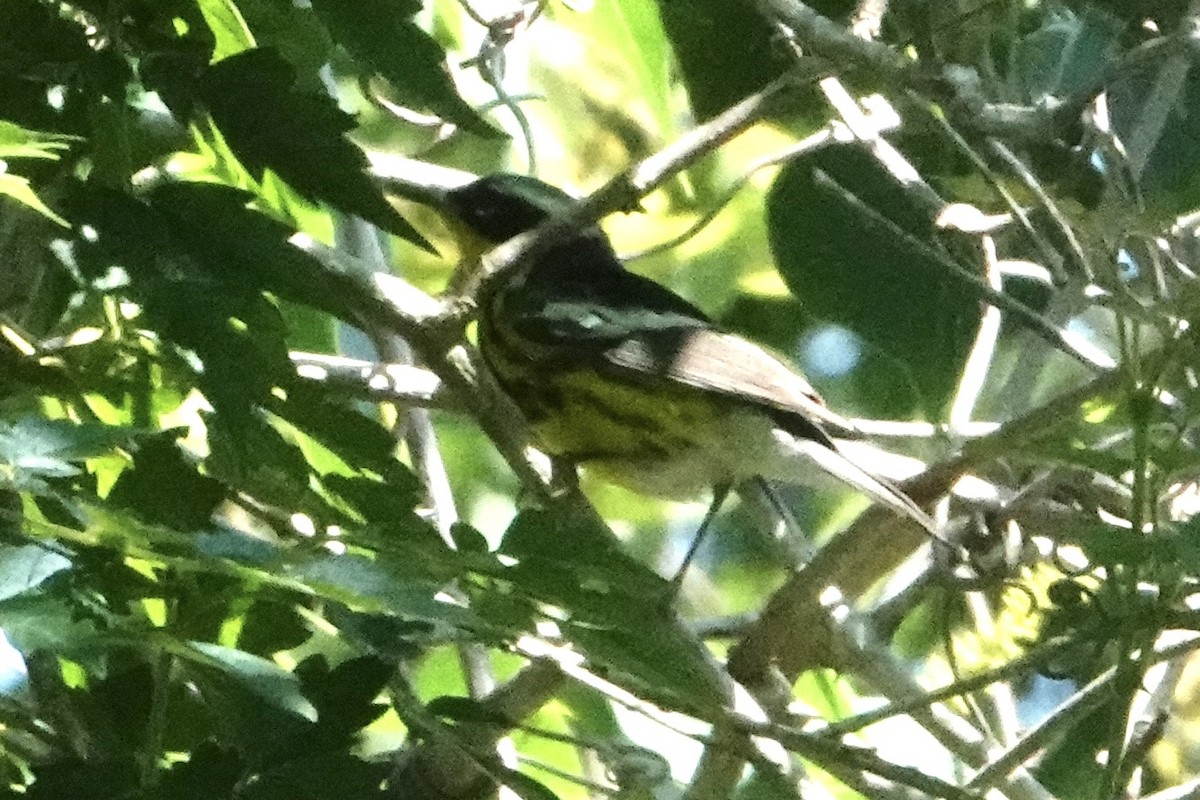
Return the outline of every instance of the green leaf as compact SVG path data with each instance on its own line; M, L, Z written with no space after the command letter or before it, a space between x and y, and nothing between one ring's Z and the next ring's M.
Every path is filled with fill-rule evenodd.
M513 722L506 718L503 714L491 709L485 704L471 698L458 696L441 696L433 699L426 705L426 709L430 714L459 723L469 722L478 723L484 723L501 727L510 726Z
M364 729L386 711L387 705L377 701L396 672L396 664L371 655L348 659L330 670L324 657L318 656L308 657L296 667L296 674L300 679L306 696L310 698L319 712L319 735L335 741L343 740Z
M1017 41L1010 56L1010 82L1014 83L1025 102L1040 103L1047 97L1067 97L1092 86L1096 78L1117 55L1123 28L1119 21L1106 13L1091 9L1080 15L1065 11L1047 16L1043 25Z
M299 646L311 637L312 633L308 624L294 605L262 599L257 601L245 612L238 638L238 649L264 656Z
M52 420L34 417L24 417L13 425L0 420L0 468L5 466L15 486L40 485L40 478L71 477L82 471L74 462L108 454L134 440L136 432L127 428L116 428L92 423L78 424L63 420Z
M192 642L187 646L194 652L182 651L178 655L191 661L191 666L211 675L219 673L243 688L280 709L312 722L317 721L317 709L301 692L299 679L292 673L282 669L269 660L238 650L204 642Z
M505 572L508 577L526 577L539 585L530 584L526 588L557 593L565 589L569 596L555 598L570 603L572 590L587 586L614 596L656 599L667 596L667 582L627 554L613 535L593 517L576 513L568 503L544 509L523 510L513 521L501 541L500 552L518 560L519 573Z
M664 609L656 612L645 607L635 616L627 616L604 627L587 620L571 620L565 625L564 634L593 664L603 666L606 674L614 677L618 674L625 676L625 682L631 680L638 685L640 691L675 709L692 713L723 708L727 703L726 689L721 668L702 642Z
M489 552L490 548L487 540L481 532L466 523L456 522L451 526L450 534L455 544L455 549L463 553L485 554Z
M568 3L549 4L545 7L555 21L576 31L610 63L622 70L620 78L623 82L632 79L632 85L623 87L623 91L649 108L657 125L654 136L668 141L678 130L677 107L672 101L675 91L670 45L654 4L640 0L613 0L583 7ZM587 70L569 72L556 65L562 81L587 79Z
M321 554L289 565L287 571L288 576L312 586L322 596L339 600L353 608L369 611L385 611L405 618L446 624L459 628L479 626L479 621L467 608L438 598L445 583L422 569L418 561L406 558L381 556L375 559L357 555Z
M1178 216L1200 208L1200 149L1196 145L1200 132L1200 71L1188 68L1176 85L1180 63L1169 56L1152 61L1141 68L1124 72L1108 93L1114 129L1124 142L1140 136L1136 149L1145 154L1145 165L1139 177L1139 188L1148 206L1138 223L1147 228L1170 227ZM1161 126L1150 128L1156 138L1147 137L1146 120L1163 117ZM1164 97L1163 87L1171 87L1172 93Z
M191 539L195 551L204 557L228 560L248 567L263 567L273 563L279 557L279 548L273 543L227 526L218 525L209 530L198 534Z
M33 189L29 180L22 176L8 173L8 166L4 161L14 159L28 159L59 160L63 151L68 150L73 142L80 141L80 137L57 133L45 132L27 129L7 120L0 119L0 195L5 195L25 205L66 228L69 224L45 204Z
M53 160L60 160L61 152L70 148L72 142L80 141L80 137L63 134L29 130L6 120L0 119L0 159L31 158Z
M518 561L497 574L533 596L570 614L563 626L565 635L595 662L625 675L647 689L672 696L676 704L719 706L723 701L723 684L719 677L720 671L702 643L681 625L670 610L668 583L625 554L608 531L598 526L592 517L574 514L572 506L522 512L506 532L500 551Z
M953 390L980 320L980 303L974 292L929 256L868 216L843 194L843 190L914 237L935 247L933 220L870 153L855 145L828 147L812 156L792 161L780 172L771 188L767 201L770 246L777 266L790 290L813 315L842 325L905 364L926 414L937 416Z
M68 74L88 60L93 52L81 26L71 22L52 8L35 0L7 0L2 7L4 24L0 26L0 53L4 54L6 80L11 76L24 76L27 72L49 74Z
M47 206L32 189L28 180L20 176L9 174L0 174L0 194L11 198L64 227L69 227L69 223Z
M1104 767L1098 755L1108 746L1107 732L1112 730L1115 720L1120 718L1122 703L1114 698L1103 706L1063 727L1062 734L1038 761L1034 773L1052 796L1064 800L1082 800L1100 795Z
M0 601L4 601L35 589L55 574L71 568L71 561L62 555L34 545L0 547Z
M359 296L343 279L333 274L313 257L288 242L294 229L250 207L251 195L238 189L210 184L168 183L158 187L146 196L155 221L165 226L175 246L185 251L204 272L232 289L267 290L286 299L322 310L348 320L353 320Z
M329 34L310 6L274 0L240 0L238 7L259 46L275 49L297 69L299 87L314 91L325 91L319 72L332 61L334 46Z
M244 207L247 194L219 186L173 185L153 191L146 202L89 183L74 186L66 201L78 225L90 225L95 235L79 249L80 269L88 276L102 277L112 265L119 265L131 276L127 293L142 304L147 320L165 338L192 352L202 362L195 378L213 406L231 416L246 415L250 407L264 401L273 389L295 378L285 339L286 330L278 307L261 293L279 281L281 294L321 271L296 255L299 251L283 244L286 227ZM300 265L291 283L281 275L294 265ZM269 266L255 266L255 258L270 259ZM319 293L324 286L317 284L310 289Z
M415 476L412 481L404 479L397 483L385 483L368 477L348 477L334 474L323 477L322 484L330 491L335 493L361 515L365 521L393 531L400 530L411 532L429 529L428 525L417 518L415 512L418 497Z
M502 138L503 134L489 125L459 96L445 64L445 54L439 45L411 19L421 8L420 0L314 0L313 7L336 41L367 67L387 79L404 101L425 108L477 135L489 138Z
M44 652L83 662L102 650L110 643L89 619L80 617L74 604L45 594L25 594L0 603L0 625L12 646L27 658L37 653Z
M118 797L128 797L137 792L138 781L136 766L131 758L114 758L101 762L80 760L76 757L65 756L43 764L39 764L32 770L36 779L33 785L22 791L9 793L8 798L27 800L107 800Z
M695 114L701 120L707 120L749 95L759 91L791 65L791 57L784 48L777 46L778 34L750 0L658 0L659 15L675 54Z
M207 526L218 505L226 496L226 489L220 482L208 476L201 475L176 444L174 431L143 440L134 452L133 467L122 472L107 498L110 503L133 510L144 519L186 531Z
M368 159L344 135L355 126L352 117L339 109L330 97L295 90L295 70L273 50L252 49L224 59L208 69L201 82L199 94L232 150L249 170L261 180L264 169L270 168L308 199L325 201L340 209L363 218L427 249L429 245L389 204L367 174Z
M209 440L211 452L206 464L211 475L240 490L295 511L308 514L318 526L342 518L309 485L310 467L299 448L280 434L261 413L254 412L245 416L231 419L228 415L215 414L208 417Z
M244 800L326 800L331 797L340 800L385 800L396 795L384 792L381 786L393 768L387 761L367 761L350 752L333 751L314 757L295 758L258 776L250 786L238 789L235 795Z
M212 58L217 61L255 47L255 42L237 6L228 0L199 0L199 8L215 38L215 47Z
M299 384L290 388L286 401L273 402L272 410L336 454L348 465L359 470L368 470L381 476L397 496L399 502L408 504L409 510L415 505L421 490L416 476L395 457L396 437L376 419L368 416L361 411L330 399L318 389L305 384Z
M430 646L444 641L444 633L437 625L427 622L406 620L383 613L375 614L354 611L336 603L327 603L325 611L325 618L337 627L346 640L360 650L378 654L393 663L416 659L427 653Z
M156 790L156 795L163 800L207 800L220 797L230 797L237 793L246 771L246 763L233 751L211 741L200 743L189 755L187 761L176 761L170 764Z

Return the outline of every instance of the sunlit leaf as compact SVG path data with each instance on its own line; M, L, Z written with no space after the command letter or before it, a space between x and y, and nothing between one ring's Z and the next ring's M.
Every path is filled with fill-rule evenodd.
M294 674L278 667L272 662L245 652L204 642L193 642L189 646L197 653L192 663L197 667L220 672L244 689L266 700L279 708L311 721L317 721L317 711L310 701L301 694L299 680Z
M200 0L199 8L215 38L215 47L212 60L217 61L254 47L255 43L238 7L229 0Z
M52 576L71 567L71 560L59 554L34 545L26 545L17 547L9 546L0 547L0 602L12 598L36 588Z
M30 130L0 118L0 159L31 158L53 160L59 160L63 152L69 149L73 141L78 141L80 137Z
M29 181L21 176L10 174L0 174L0 195L5 195L30 208L47 218L67 228L70 224L46 205L32 188Z

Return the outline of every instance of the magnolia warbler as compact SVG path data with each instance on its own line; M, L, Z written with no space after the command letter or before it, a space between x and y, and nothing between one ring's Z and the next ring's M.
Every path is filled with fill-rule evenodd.
M677 499L692 498L712 488L717 494L710 515L731 487L753 479L822 486L833 476L934 533L935 523L905 494L844 455L833 437L855 435L851 424L828 409L809 382L785 360L753 342L719 329L701 310L663 286L626 270L600 227L586 227L501 279L501 285L479 311L478 343L485 362L527 418L540 449L639 493ZM447 191L439 202L451 221L491 246L532 229L573 201L564 192L530 177L499 173Z

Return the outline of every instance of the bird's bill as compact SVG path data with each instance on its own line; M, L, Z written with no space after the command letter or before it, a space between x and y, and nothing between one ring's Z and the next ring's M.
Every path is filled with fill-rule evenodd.
M447 197L450 192L478 180L477 176L469 172L391 154L374 152L368 154L371 174L383 187L386 191L399 197L444 211L447 205Z

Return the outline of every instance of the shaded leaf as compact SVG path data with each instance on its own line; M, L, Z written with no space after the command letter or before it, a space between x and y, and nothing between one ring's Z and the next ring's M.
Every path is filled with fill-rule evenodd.
M360 514L368 522L386 526L390 529L400 527L413 532L418 526L428 529L428 524L418 519L414 510L418 501L415 477L410 480L406 477L397 485L363 477L348 477L334 474L324 477L322 482L331 491L337 494Z
M1010 80L1025 102L1042 102L1048 97L1064 98L1094 85L1096 78L1116 56L1122 26L1111 16L1093 8L1080 15L1068 12L1049 15L1040 27L1017 40L1010 55Z
M415 505L420 489L417 479L407 467L395 457L396 437L376 419L344 404L330 399L319 390L304 384L298 384L290 389L286 402L273 403L273 410L339 456L349 465L357 469L371 471L381 476L401 504L408 504L409 510Z
M281 226L242 208L238 217L219 216L239 199L244 207L246 194L227 188L190 185L152 193L150 204L99 186L80 184L67 200L79 226L91 225L93 242L80 249L81 268L88 277L102 277L116 263L131 275L128 293L141 303L147 317L162 336L195 354L202 364L195 378L213 406L233 417L244 416L276 387L294 377L285 340L286 330L277 306L261 294L271 278L260 268L247 268L251 256L267 258L274 254L255 249L258 220L277 231ZM236 256L242 235L248 248L243 257ZM213 222L202 233L197 226Z
M0 624L11 644L26 658L38 653L45 652L83 662L102 649L106 641L90 620L78 618L74 606L58 598L40 595L23 595L0 603Z
M490 709L479 701L464 697L444 696L432 699L426 706L426 710L431 714L460 723L464 722L483 723L494 725L500 728L510 727L513 723L502 714Z
M113 798L129 796L137 788L137 769L132 759L119 761L83 761L68 757L38 766L35 772L37 780L20 796L29 800L109 800Z
M331 37L310 6L272 0L240 0L238 8L259 46L273 48L297 69L297 86L310 91L324 91L325 87L320 78L319 71L332 60L334 46Z
M354 121L328 97L294 90L295 71L273 50L255 49L236 54L212 66L202 78L199 94L231 148L250 171L261 179L264 168L272 169L302 195L313 200L323 200L340 209L363 218L403 238L428 248L428 244L388 203L366 173L367 159L344 135L354 127Z
M793 60L769 22L749 0L658 0L659 15L678 62L693 110L700 120L707 120L749 95L759 91L793 64Z
M625 682L631 680L648 696L656 698L656 702L687 712L710 711L724 707L727 701L723 672L703 643L676 619L665 611L654 614L644 609L638 617L625 617L625 624L603 626L572 620L564 634L594 665L602 666L609 675L625 675ZM637 619L637 625L628 625L629 619Z
M226 496L225 486L213 478L199 474L194 464L189 462L175 442L176 433L168 433L143 440L134 452L132 467L123 471L108 496L108 502L134 511L148 521L160 523L181 530L189 530L207 526L217 506Z
M937 415L953 389L980 319L981 307L974 293L933 259L879 223L874 223L842 193L842 189L919 240L933 244L933 220L870 153L856 146L837 146L789 163L777 177L768 196L768 221L771 250L778 268L792 293L815 315L842 325L904 363L927 413Z
M227 526L218 525L191 538L197 552L205 557L225 559L247 566L260 567L270 564L279 556L279 549L270 542Z
M250 291L267 290L289 300L323 310L347 320L353 320L358 296L344 280L332 274L313 257L288 242L294 229L250 207L253 195L234 188L212 184L168 183L156 188L146 196L155 218L165 225L176 248L188 254L205 275L214 277L224 286Z
M641 685L671 695L678 702L715 706L722 704L724 687L717 676L721 673L704 645L676 619L670 609L668 583L623 553L613 542L611 535L590 519L575 517L568 508L549 511L523 511L506 532L501 551L519 561L498 574L534 597L566 611L570 618L563 624L566 637L596 663L627 676Z
M293 605L260 598L244 614L238 640L239 649L265 657L277 652L297 647L310 638L312 634L309 625Z
M164 800L210 800L214 798L231 796L244 775L246 766L236 752L222 747L213 742L204 742L191 751L187 760L173 762L168 768L156 790L157 795Z
M232 486L256 496L271 498L273 502L310 515L318 525L340 516L309 487L310 467L299 448L287 440L259 413L252 413L240 419L230 419L228 415L211 415L208 419L211 452L206 464L211 474Z
M381 785L393 767L387 762L368 762L350 753L325 753L319 758L296 759L262 774L255 782L237 794L247 800L325 800L336 797L340 800L384 800L394 794L385 794Z
M395 665L375 656L369 655L348 659L329 670L323 657L310 657L297 666L296 673L301 681L306 696L310 698L318 710L318 727L313 733L322 748L341 747L353 736L369 725L388 709L386 703L377 702L396 671Z
M535 580L545 580L544 589L553 586L605 588L631 597L650 598L665 597L668 583L625 552L610 531L600 525L594 517L577 515L568 503L547 509L523 510L511 523L501 542L500 551L527 566L521 573ZM570 597L556 599L570 602Z
M365 65L387 79L406 102L425 108L477 135L492 138L502 138L503 134L490 126L460 97L445 65L445 54L439 45L411 19L421 8L420 0L314 0L313 8L328 28L334 39Z

